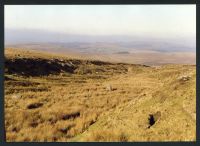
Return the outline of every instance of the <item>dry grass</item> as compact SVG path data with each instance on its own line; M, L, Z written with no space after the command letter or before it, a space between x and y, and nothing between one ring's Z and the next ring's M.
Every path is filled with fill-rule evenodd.
M93 131L85 140L88 142L128 142L128 138L125 133L126 132L123 132L119 130L114 130L108 129L110 130L103 130Z
M59 59L61 63L68 64L70 61L75 67L72 73L60 70L56 74L52 73L44 75L29 75L20 73L21 68L15 68L15 72L9 73L9 71L12 66L6 65L5 82L5 114L6 136L7 141L191 141L196 140L196 66L186 65L169 65L158 67L147 67L138 65L107 63L95 61L75 60L64 57L42 55L36 52L27 52L11 49L6 50L6 59L15 61L16 58L23 60L25 58L31 58L37 62L38 58L44 58L48 60L55 58ZM159 111L161 114L160 118L149 129L149 115ZM187 81L182 80L182 75L190 76ZM108 90L106 86L111 86L113 90Z

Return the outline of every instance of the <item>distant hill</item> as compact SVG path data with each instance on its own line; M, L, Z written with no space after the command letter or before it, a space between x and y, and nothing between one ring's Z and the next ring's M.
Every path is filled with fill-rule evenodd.
M22 44L8 45L5 47L18 48L22 48L25 50L30 50L41 51L49 53L53 53L64 54L68 56L72 56L76 58L81 58L97 60L106 61L116 62L131 63L144 64L148 65L152 65L169 64L169 63L176 64L196 64L196 53L191 51L187 52L181 51L183 52L177 51L167 51L161 50L163 51L152 49L147 49L143 48L139 49L135 48L127 48L122 45L115 43L77 43L73 42L75 43L38 43Z
M29 50L42 51L53 53L57 53L69 55L80 58L94 59L98 60L116 62L133 63L150 65L171 64L196 64L196 42L195 38L180 38L182 37L174 38L153 38L138 36L122 36L118 35L102 36L76 35L78 34L66 34L46 31L42 30L20 29L17 30L13 29L5 29L5 48L21 48Z
M87 51L92 51L93 48L98 46L102 47L104 52L109 52L111 48L115 46L116 52L120 51L117 49L124 49L122 51L131 51L151 50L165 52L196 52L196 38L188 37L177 37L169 36L165 38L140 36L136 36L110 35L103 35L99 36L91 35L86 35L70 34L60 33L42 30L34 29L11 29L5 28L5 44L7 48L10 45L19 44L48 44L60 46L67 48L91 48L91 50L88 49Z
M114 54L129 54L131 53L124 51L120 51L122 52L117 52Z

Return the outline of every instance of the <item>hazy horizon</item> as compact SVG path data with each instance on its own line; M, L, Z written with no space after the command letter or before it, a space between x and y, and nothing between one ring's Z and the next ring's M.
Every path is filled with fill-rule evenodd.
M70 43L74 42L81 43L94 43L98 42L113 43L131 43L133 47L140 45L139 49L144 47L148 48L156 45L156 49L162 50L164 45L167 44L164 51L168 49L174 51L176 47L180 51L196 51L196 5L75 5L14 5L5 5L5 45L15 44L38 43Z

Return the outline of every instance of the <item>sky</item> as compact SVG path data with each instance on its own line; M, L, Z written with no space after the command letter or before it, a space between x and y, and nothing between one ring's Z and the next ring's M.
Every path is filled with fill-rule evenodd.
M196 5L5 5L5 29L24 29L22 30L30 29L34 29L53 32L66 34L89 35L117 35L138 36L175 37L196 37Z

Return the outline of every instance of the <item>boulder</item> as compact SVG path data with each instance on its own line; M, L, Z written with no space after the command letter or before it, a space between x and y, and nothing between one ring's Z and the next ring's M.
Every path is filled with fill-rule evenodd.
M109 84L107 85L106 86L106 90L108 91L112 91L113 89L111 85Z

